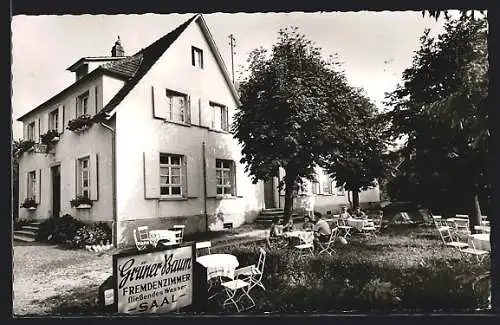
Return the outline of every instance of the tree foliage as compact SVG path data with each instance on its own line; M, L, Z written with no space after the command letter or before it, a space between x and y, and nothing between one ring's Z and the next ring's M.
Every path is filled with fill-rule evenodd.
M420 200L431 205L436 204L448 197L451 203L460 198L472 197L490 187L489 180L488 153L490 135L488 128L488 80L487 25L485 19L465 16L458 19L447 19L445 25L445 33L435 38L430 37L428 29L420 39L421 45L413 59L412 66L403 72L403 84L398 86L388 97L388 104L395 108L390 112L382 116L389 122L384 134L392 139L405 135L407 139L406 145L401 149L401 154L412 162L407 163L405 173L416 182Z

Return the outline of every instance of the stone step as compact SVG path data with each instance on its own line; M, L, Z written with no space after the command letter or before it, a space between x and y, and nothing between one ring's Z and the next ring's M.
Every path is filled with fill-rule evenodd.
M34 226L30 225L28 226L24 226L23 225L22 230L26 230L39 231L40 227L39 229L39 226Z
M41 225L42 221L33 221L28 225L33 226L37 226Z
M284 209L282 208L267 208L262 210L263 211L267 211L271 212L278 211L284 212Z
M34 242L35 240L35 238L30 237L18 234L15 233L13 237L14 240L25 242Z
M255 222L261 224L270 224L276 215L261 215L255 219ZM299 215L294 215L293 214L292 219L294 222L301 221L303 220L303 216ZM283 218L280 214L280 219L284 219Z
M281 215L285 212L282 210L273 210L275 211L262 210L260 213L260 215L269 216Z
M29 236L35 238L36 234L36 232L29 230L18 230L14 231L14 234L17 234L25 236Z

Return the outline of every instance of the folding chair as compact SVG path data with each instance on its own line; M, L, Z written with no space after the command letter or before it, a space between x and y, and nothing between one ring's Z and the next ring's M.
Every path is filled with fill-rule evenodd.
M148 226L139 226L141 227L137 227L137 229L133 229L133 234L135 243L138 250L141 251L147 248L151 245L151 243L149 235L149 231Z
M176 240L177 244L181 244L183 242L183 238L185 227L185 225L174 225L172 228L172 230L176 231L180 231L181 232L176 233Z
M372 220L374 220L375 233L380 233L382 228L383 216L380 216Z
M351 231L353 227L349 226L348 225L346 220L341 218L338 221L338 227L339 229L342 233L345 238L351 236Z
M233 304L238 312L242 310L248 309L254 307L255 303L249 293L251 287L250 283L240 279L229 281L221 284L225 290L227 298L223 303L223 307ZM250 302L250 306L247 307L241 306L238 304L243 297L247 297Z
M260 253L257 265L258 266L252 265L240 268L235 270L235 279L241 278L245 281L250 283L251 285L248 291L250 291L253 287L257 286L261 287L264 291L266 290L262 282L262 277L263 277L265 261L267 253L263 248L260 248Z
M338 234L338 228L331 229L331 233L328 241L324 242L318 241L318 246L320 250L318 254L319 255L322 253L329 253L327 254L332 255L336 252L333 248L336 238Z
M476 249L475 245L474 244L473 237L474 236L471 235L467 236L472 247L460 248L459 249L462 254L462 255L467 254L474 256L477 258L478 262L482 262L485 257L489 254L489 252L485 250ZM468 247L468 242L467 245Z
M460 249L469 247L467 243L461 242L459 240L455 240L449 227L445 226L438 227L438 231L442 240L446 247L447 246L452 247Z
M366 226L364 222L362 229L361 227L361 233L366 236L371 236L376 237L376 233L377 229L375 226Z
M196 257L200 256L198 253L199 250L206 250L210 255L211 242L209 241L206 241L202 242L198 242L195 244L196 252Z
M309 254L314 255L314 244L313 246L314 236L312 232L310 238L304 238L300 237L301 242L304 242L301 244L293 246L301 252L301 256L304 256Z

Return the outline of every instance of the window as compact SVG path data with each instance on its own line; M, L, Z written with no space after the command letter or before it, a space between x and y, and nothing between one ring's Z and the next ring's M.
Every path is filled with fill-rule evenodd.
M57 131L58 130L59 110L57 109L49 113L49 130L53 130Z
M227 160L216 159L216 179L217 195L234 195L234 188L235 186L234 181L235 177L234 169L234 165L233 161Z
M342 185L342 187L337 189L337 195L340 196L345 196L345 189Z
M177 155L166 154L160 153L160 196L182 196L184 191L183 188L183 177L185 177L182 168L183 164L183 156Z
M227 107L219 104L213 103L211 101L210 105L212 112L213 119L212 120L212 128L218 130L228 131L229 129L228 118L228 111Z
M35 200L36 198L36 171L32 171L28 173L28 198Z
M322 182L321 180L322 192L324 194L332 194L332 180L326 170L323 169L322 172Z
M80 116L88 114L88 105L89 95L88 91L78 97L77 100L77 116Z
M82 158L78 160L78 195L81 196L85 197L90 198L90 171L89 164L90 166L90 161L89 157L85 157L87 158Z
M194 47L192 47L192 64L195 68L196 67L203 69L203 52L201 49Z
M167 111L166 115L168 120L178 122L182 122L182 123L186 122L187 102L187 95L183 94L169 90L166 91L167 103L166 107Z
M312 193L315 194L319 194L320 184L319 182L313 182L312 185Z
M28 124L27 131L27 139L32 141L34 140L35 132L35 122L32 122Z

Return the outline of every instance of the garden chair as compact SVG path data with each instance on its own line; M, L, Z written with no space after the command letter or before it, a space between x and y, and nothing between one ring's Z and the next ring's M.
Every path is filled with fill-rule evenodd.
M378 216L378 217L373 219L375 229L375 233L380 233L382 229L383 216Z
M468 246L468 244L455 239L449 227L445 226L441 226L438 230L439 233L442 240L445 245L445 246L452 247L460 249L469 247Z
M173 231L176 231L176 242L177 244L181 244L183 242L183 238L185 227L185 225L174 225L172 228Z
M455 231L458 233L460 233L468 235L470 234L469 224L469 220L468 216L463 217L462 215L457 215L457 217L455 219Z
M463 244L467 244L468 247L470 243L472 247L459 248L460 252L464 255L470 255L475 256L478 262L482 262L485 257L489 254L489 252L485 250L477 249L476 248L474 244L473 238L470 234L469 236L468 234L467 239L469 239L469 242Z
M147 248L151 245L151 242L149 236L149 231L148 226L139 226L141 227L137 227L137 229L133 229L133 234L135 243L138 250L141 251Z
M343 237L348 238L350 235L351 237L351 231L353 227L349 226L348 227L347 220L345 219L339 218L338 223L338 228L341 233L342 233Z
M265 287L262 283L262 279L264 272L265 261L267 253L263 248L260 248L259 260L256 267L255 264L237 269L235 271L235 279L241 278L245 281L251 284L248 290L249 292L253 287L257 286L261 287L265 291Z
M239 312L251 308L255 306L255 302L249 294L251 287L250 283L240 279L235 279L235 280L224 282L221 285L225 290L227 298L223 303L223 307L233 304L236 308L237 312ZM244 297L248 297L251 305L246 307L239 304L240 300Z
M311 233L311 236L307 238L304 238L300 237L301 242L304 242L301 244L293 246L301 252L301 256L304 256L309 254L314 255L314 247L313 243L314 237L313 233Z
M209 241L205 241L203 242L197 242L195 246L196 250L196 257L201 256L198 252L201 250L206 250L208 254L210 254L211 242Z
M333 248L336 238L338 234L338 228L335 228L331 230L331 233L328 241L326 242L322 242L318 241L318 246L320 250L318 254L319 255L323 253L328 253L326 254L332 255L336 252Z
M372 226L373 225L368 226L364 225L363 226L361 229L361 233L366 237L370 236L372 237L376 237L376 233L377 229L374 225Z

